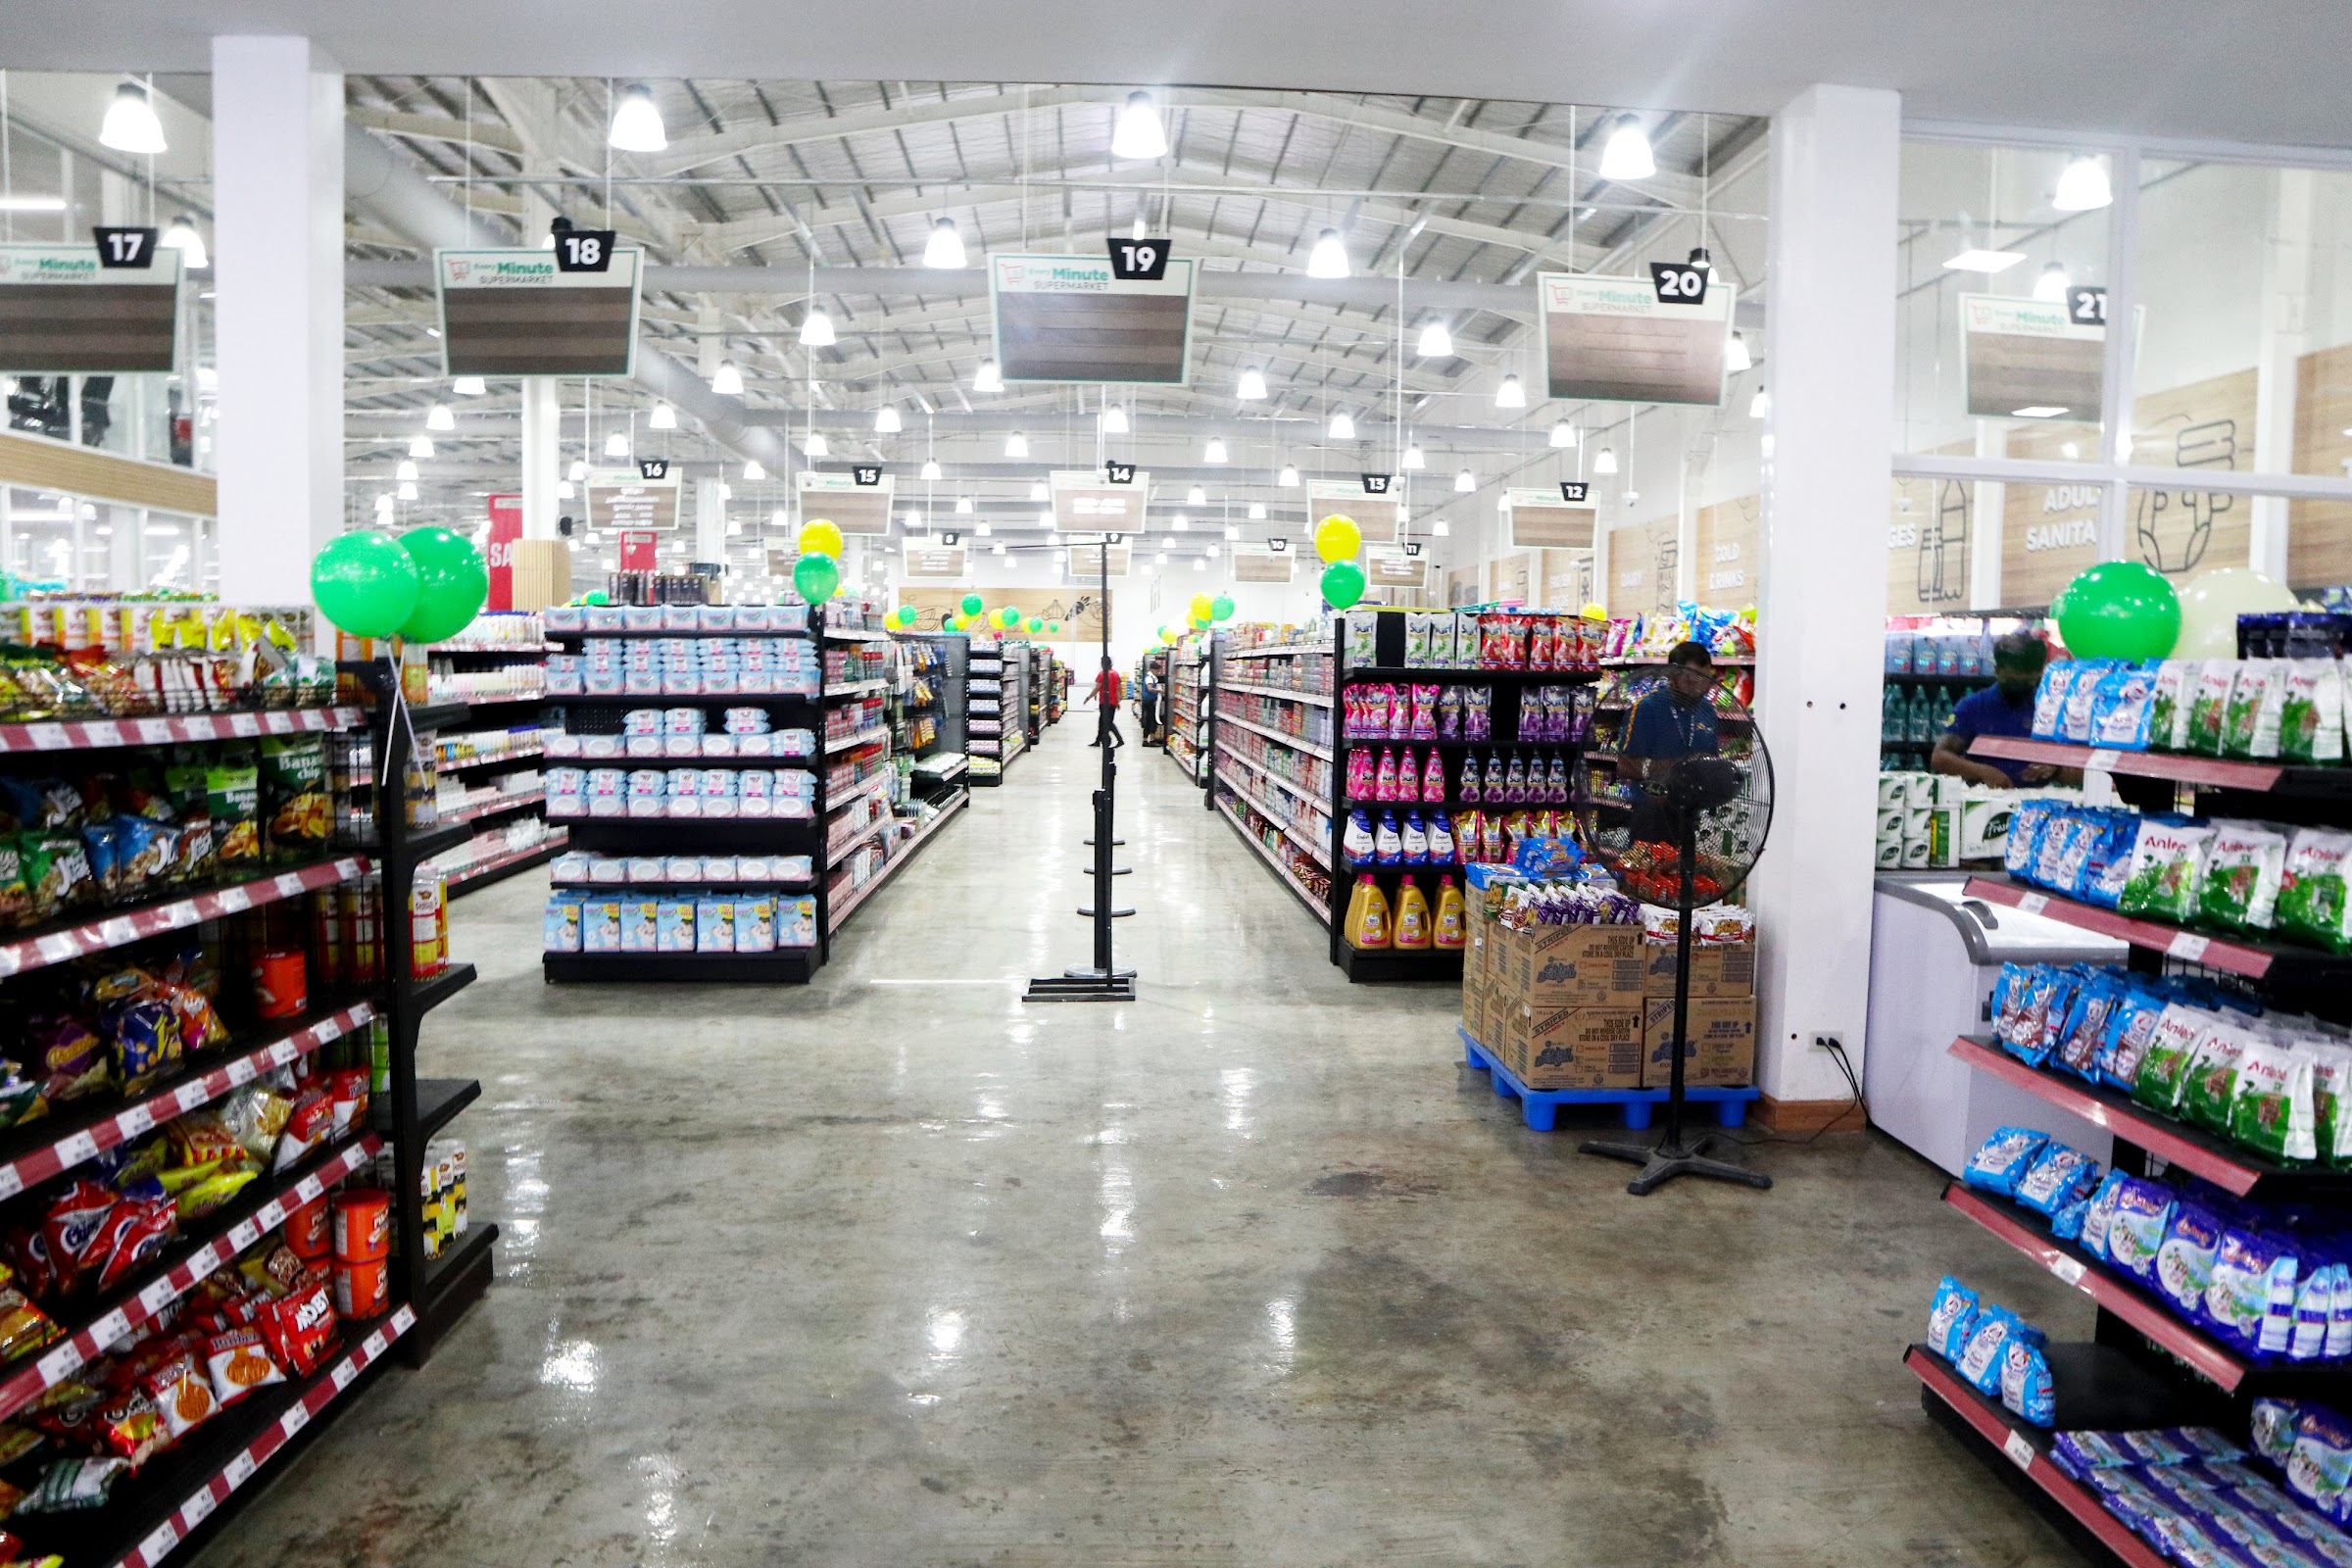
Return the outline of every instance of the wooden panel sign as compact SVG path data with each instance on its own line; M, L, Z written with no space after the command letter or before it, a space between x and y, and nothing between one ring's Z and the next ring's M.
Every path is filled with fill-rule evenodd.
M904 546L903 572L907 580L945 580L961 581L968 573L968 547L925 546L910 541Z
M637 338L641 248L616 249L604 271L564 271L553 249L436 249L435 254L445 373L494 376L631 374Z
M2064 303L1986 295L1961 295L1960 300L1966 412L1973 416L2097 419L2101 404L2105 327L2075 322Z
M2298 358L2293 470L2300 474L2352 475L2352 344L2348 344L2319 350ZM2298 589L2352 583L2352 500L2296 500L2289 505L2287 582Z
M1564 504L1556 490L1514 488L1505 491L1500 504L1508 546L1518 549L1592 549L1595 536L1596 507Z
M996 354L1004 381L1184 384L1189 372L1190 312L1196 262L1171 260L1158 277L1119 277L1107 258L1012 254L988 258Z
M1311 541L1315 527L1328 515L1342 514L1355 520L1365 544L1398 544L1404 540L1405 507L1403 500L1366 494L1361 479L1350 481L1308 480L1306 534Z
M1604 600L1610 616L1619 618L1672 609L1676 601L1679 561L1679 518L1671 514L1645 521L1620 523L1609 531L1607 558L1608 578Z
M845 536L886 537L890 529L890 513L895 494L894 475L884 471L870 484L860 484L858 473L802 470L797 477L803 519L831 519Z
M1297 557L1291 552L1274 553L1261 546L1236 545L1232 557L1234 577L1237 582L1289 583L1294 580Z
M1699 508L1694 520L1694 546L1697 557L1697 601L1704 607L1735 611L1755 603L1760 591L1760 495L1748 495Z
M1117 534L1142 532L1146 525L1146 511L1151 491L1151 473L1120 466L1130 476L1124 483L1111 483L1101 470L1054 470L1049 477L1055 527L1065 532L1083 534Z
M1394 591L1419 591L1426 587L1428 578L1428 563L1424 558L1409 557L1399 548L1373 548L1365 551L1363 561L1367 585L1372 588Z
M1010 608L1050 625L1060 624L1060 633L1024 634L1029 641L1053 643L1099 643L1102 640L1105 606L1100 590L1090 593L1083 588L1036 589L999 586L981 589L990 609ZM913 607L917 613L916 630L935 633L944 625L944 618L959 612L963 588L909 586L898 592L898 605Z
M1132 547L1125 544L1110 544L1092 543L1071 546L1067 549L1065 567L1068 576L1079 585L1100 580L1104 570L1103 553L1107 549L1107 574L1113 578L1126 576L1131 568Z
M41 373L99 373L169 372L175 367L176 314L182 256L179 250L148 246L145 268L104 265L97 246L84 245L0 245L0 370Z
M1593 552L1589 550L1544 550L1537 554L1540 588L1538 597L1543 607L1555 610L1579 611L1595 600Z
M1734 290L1718 283L1695 302L1663 299L1653 278L1546 273L1537 274L1549 398L1714 406L1721 402Z
M674 531L680 523L680 482L674 472L651 480L636 469L591 469L586 484L589 527L599 529Z

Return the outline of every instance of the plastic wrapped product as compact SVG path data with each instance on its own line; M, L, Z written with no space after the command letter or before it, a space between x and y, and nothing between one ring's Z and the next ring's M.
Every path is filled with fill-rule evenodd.
M2212 1211L2199 1202L2184 1200L2176 1203L2155 1259L2154 1278L2157 1288L2177 1313L2193 1322L2198 1319L2222 1241L2223 1226Z
M2254 758L2267 699L2274 673L2283 667L2278 661L2245 660L2237 662L2224 715L2221 752L2225 757ZM2276 755L2276 710L2273 710L2272 755Z
M2121 978L2102 971L2085 980L2076 994L2058 1037L2053 1058L2065 1069L2086 1080L2096 1080L2097 1054L2110 1018L2129 993Z
M2169 1004L2163 994L2135 986L2129 990L2113 1011L2098 1046L2097 1074L2098 1080L2129 1091L2135 1079L2138 1065Z
M2278 930L2336 952L2352 951L2352 912L2348 912L2347 880L2352 877L2352 833L2304 826L2294 832L2284 858L2276 917Z
M2257 824L2230 821L2217 823L2208 847L2198 884L2197 914L2206 922L2225 930L2267 932L2274 922L2286 853L2285 836Z
M2139 1178L2126 1177L2117 1197L2106 1239L2106 1257L2120 1271L2144 1284L2153 1282L2156 1258L2173 1213L2174 1200L2170 1188Z
M2307 1162L2318 1158L2316 1087L2318 1062L2326 1048L2260 1039L2250 1042L2238 1059L2226 1109L2226 1130L2232 1140L2277 1161Z
M2180 750L2185 742L2189 712L2197 677L2198 662L2186 660L2165 660L2158 664L2150 701L2149 745L2155 749Z
M1967 1185L2005 1197L2015 1196L2018 1184L2042 1149L2049 1143L2048 1135L2031 1128L2004 1127L1996 1130L1971 1158L1961 1175Z
M2276 1398L2260 1398L2253 1402L2250 1415L2250 1433L2255 1452L2283 1470L2293 1446L2296 1425L2303 1407L2301 1402Z
M2224 1228L2198 1314L2222 1342L2246 1355L2268 1359L2286 1355L2290 1347L2300 1260L2293 1247L2239 1225Z
M2039 1343L2041 1334L2012 1312L1998 1305L1983 1305L1976 1317L1965 1348L1955 1364L1956 1370L1981 1393L1997 1398L2008 1348L2013 1339Z
M2352 1516L2352 1423L2324 1405L2304 1404L2297 1415L2294 1442L2284 1465L2287 1487L2327 1517L2342 1525Z
M2299 660L2288 662L2283 683L2278 755L2285 761L2303 763L2339 761L2345 754L2341 678L2332 660Z
M2183 1083L2199 1044L2209 1030L2226 1026L2219 1015L2180 1003L2166 1006L2137 1064L2130 1089L2134 1100L2169 1113L2177 1108Z
M2100 1171L2098 1163L2085 1154L2054 1140L2045 1145L2016 1185L2016 1201L2049 1217L2087 1196L2098 1182Z
M2084 1250L2101 1259L2107 1258L2108 1236L2122 1185L2131 1179L2119 1172L2110 1171L2102 1179L2086 1204L2077 1239Z
M2037 689L2030 734L2035 739L2054 740L2059 737L2060 724L2066 694L2073 681L2074 662L2058 661L2050 663L2043 671Z
M2314 1135L2318 1158L2335 1166L2352 1162L2352 1118L2345 1114L2347 1100L2352 1098L2352 1049L2338 1044L2306 1041L2298 1045L2298 1053L2309 1060L2313 1069Z
M2072 743L2088 744L2092 738L2094 712L2101 683L2116 666L2112 661L2079 661L2076 675L2067 692L2060 719L2060 739Z
M2221 659L2206 661L2201 666L2191 704L2185 749L2197 755L2222 756L2230 700L2240 661Z
M1944 1276L1932 1301L1927 1340L1928 1346L1948 1360L1954 1359L1959 1348L1964 1348L1967 1329L1979 1306L1977 1295L1951 1276Z
M2214 836L2214 828L2148 817L2141 823L2135 839L2131 867L2118 903L2120 912L2162 920L2184 921L2193 913L2205 858Z
M2054 1385L2045 1353L2040 1343L2014 1336L2005 1347L2001 1379L2001 1397L2004 1405L2028 1423L2046 1428L2055 1422Z
M2148 748L2151 733L2157 674L2151 667L2128 665L2102 674L2093 690L2088 742L2103 748L2140 751Z
M2181 1076L2176 1110L2186 1121L2218 1132L2227 1130L2230 1102L2235 1095L2240 1065L2246 1053L2258 1037L2253 1031L2220 1023L2202 1033Z
M2094 814L2095 830L2089 841L2086 857L2073 893L2080 900L2105 908L2116 908L2129 876L2140 820L2136 813L2125 811L2101 811Z

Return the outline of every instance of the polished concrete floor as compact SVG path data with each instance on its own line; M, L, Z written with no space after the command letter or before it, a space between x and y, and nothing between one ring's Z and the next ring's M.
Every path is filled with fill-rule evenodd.
M207 1568L846 1565L1502 1564L1987 1568L2080 1560L1923 1414L1898 1358L1946 1269L2067 1336L2085 1331L2080 1299L1939 1205L1936 1174L1875 1134L1755 1149L1772 1193L1685 1184L1642 1201L1623 1193L1626 1168L1576 1155L1572 1134L1532 1134L1457 1058L1451 991L1347 986L1301 907L1157 753L1124 753L1121 956L1143 972L1136 1004L1024 1008L1020 979L1085 960L1081 845L1094 754L1066 722L858 913L816 984L804 990L546 988L538 975L540 878L522 878L457 904L453 940L483 979L428 1024L426 1071L480 1076L485 1096L466 1116L473 1211L503 1225L496 1288L422 1371L393 1371L201 1557Z

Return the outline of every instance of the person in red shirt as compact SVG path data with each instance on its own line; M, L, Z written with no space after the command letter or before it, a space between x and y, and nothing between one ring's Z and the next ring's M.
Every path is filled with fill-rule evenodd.
M1106 657L1102 660L1101 671L1092 683L1088 702L1099 705L1104 716L1096 740L1090 742L1090 747L1102 746L1102 732L1106 730L1114 746L1124 746L1124 740L1116 725L1115 717L1123 692L1122 678L1113 667L1110 660Z

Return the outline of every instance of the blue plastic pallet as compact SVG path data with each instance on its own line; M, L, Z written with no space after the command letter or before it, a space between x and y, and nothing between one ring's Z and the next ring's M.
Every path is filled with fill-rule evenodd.
M1490 1071L1495 1095L1520 1099L1524 1123L1531 1129L1548 1131L1555 1127L1557 1106L1564 1104L1618 1104L1624 1127L1645 1130L1651 1123L1651 1107L1668 1100L1668 1090L1641 1088L1535 1091L1527 1088L1464 1028L1456 1027L1464 1044L1466 1064L1473 1068ZM1755 1087L1686 1087L1686 1102L1713 1102L1720 1126L1737 1127L1743 1123L1747 1104L1761 1096Z

